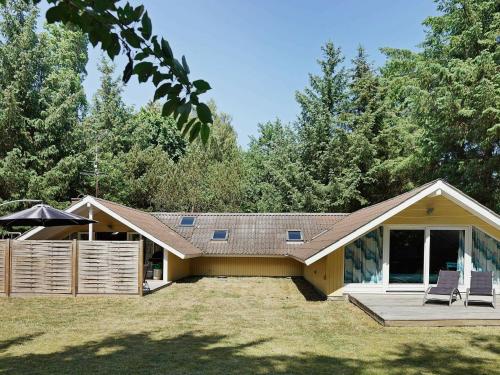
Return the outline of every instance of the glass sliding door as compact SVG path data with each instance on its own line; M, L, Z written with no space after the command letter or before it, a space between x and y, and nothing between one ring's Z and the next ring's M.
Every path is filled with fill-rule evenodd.
M424 229L411 230L403 229L394 229L390 231L389 254L389 283L396 284L422 284L424 281L424 253L425 233Z
M435 229L430 229L430 244L429 267L429 284L436 284L438 279L439 271L444 270L460 271L461 275L461 284L463 281L463 266L464 258L465 236L465 230L457 230L453 229L449 230Z

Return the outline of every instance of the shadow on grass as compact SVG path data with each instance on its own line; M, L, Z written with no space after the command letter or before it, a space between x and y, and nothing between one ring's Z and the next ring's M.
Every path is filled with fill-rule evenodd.
M189 276L175 281L175 283L184 284L189 284L196 283L202 279L204 277L200 276Z
M43 334L41 333L36 333L32 334L18 337L13 339L2 341L0 341L0 353L7 351L10 347L18 345L21 345L34 339Z
M292 277L292 280L298 290L304 297L308 301L325 301L326 297L320 293L306 280L302 277Z
M336 350L332 347L332 355L321 355L305 352L299 355L269 354L252 354L252 349L264 344L269 344L270 340L265 340L229 345L229 337L220 335L202 335L195 332L191 332L179 336L163 339L155 339L149 334L134 334L114 337L67 348L59 352L50 354L30 354L16 356L5 353L0 357L0 372L6 374L199 374L372 374L437 373L447 375L486 373L492 373L498 369L495 359L490 359L483 356L470 356L456 349L439 347L429 344L416 346L412 345L403 345L385 355L371 358L354 359L335 356ZM489 339L481 337L481 345ZM498 344L490 341L490 345Z

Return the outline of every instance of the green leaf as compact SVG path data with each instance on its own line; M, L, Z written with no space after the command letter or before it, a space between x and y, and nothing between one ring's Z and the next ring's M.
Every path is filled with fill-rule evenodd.
M141 46L142 39L137 35L133 29L126 29L121 32L122 37L126 40L129 45L135 48L140 48Z
M144 59L148 57L148 54L144 52L140 52L135 55L134 59L139 61Z
M173 57L173 53L168 42L164 39L162 37L161 43L161 47L163 54L163 55L167 60L171 60Z
M144 11L144 5L139 5L141 6L136 7L133 12L133 16L134 20L135 21L139 20Z
M189 81L185 70L181 63L176 59L173 59L173 69L174 73L179 81L180 82L188 86L189 82Z
M54 6L54 7L48 9L46 13L46 19L48 23L53 23L61 21L63 16L63 11L62 7L58 6Z
M208 82L205 81L201 79L193 81L193 84L199 94L205 93L207 91L211 89L211 87Z
M161 56L162 54L162 50L160 45L157 40L157 36L155 34L151 40L153 44L153 46L154 54L157 56Z
M210 127L208 124L204 123L201 127L201 139L203 144L206 145L208 142L209 137L210 133Z
M189 98L191 103L195 105L198 105L199 103L199 101L197 93L191 92Z
M177 113L182 114L180 115L185 114L189 115L191 112L191 104L192 103L188 102L181 105L177 108Z
M115 56L117 56L120 52L121 48L118 36L116 34L112 33L110 35L110 41L106 49L111 60L112 59L113 60Z
M101 0L94 2L94 9L99 12L102 12L106 10L110 10L114 9L114 1L112 0Z
M158 85L164 78L164 74L163 74L159 72L155 72L153 76L153 82L155 86L159 86Z
M183 54L181 61L182 59L182 65L186 74L189 74L190 72L190 70L185 57Z
M174 98L174 99L169 100L163 105L162 112L162 116L167 117L171 115L175 110L179 104L179 100L178 98Z
M123 75L123 82L126 83L130 80L133 70L133 62L131 61L129 61L124 70Z
M144 39L149 40L151 36L152 30L152 24L147 12L145 12L142 18L142 28L141 32Z
M180 92L181 93L183 87L181 84L177 84L173 86L169 91L168 98L170 99L179 96Z
M155 92L154 97L154 101L155 101L163 97L167 94L171 87L171 85L170 83L166 83L158 87L158 88Z
M98 34L97 33L93 31L89 31L88 36L91 43L93 47L96 47L99 42Z
M181 127L187 122L189 115L188 113L182 113L179 117L177 121L177 126L178 128Z
M213 123L211 111L207 105L203 103L199 103L197 106L197 113L198 117L202 123Z
M133 72L134 74L141 75L151 73L153 69L153 64L150 62L141 62L134 66Z
M190 132L189 141L189 142L193 142L198 136L200 132L201 128L201 124L200 122L196 122L193 126Z

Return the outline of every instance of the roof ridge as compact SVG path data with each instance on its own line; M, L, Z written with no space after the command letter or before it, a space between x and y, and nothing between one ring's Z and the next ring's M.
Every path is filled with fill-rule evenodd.
M102 201L116 205L120 206L124 208L129 209L142 213L147 214L151 216L152 212L124 205L124 204L101 198L96 197L89 195L85 197L90 197L94 199L100 201L98 200Z

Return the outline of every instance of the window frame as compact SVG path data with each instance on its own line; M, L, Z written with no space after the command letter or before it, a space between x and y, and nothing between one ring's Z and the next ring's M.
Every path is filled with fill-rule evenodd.
M298 229L288 229L286 235L286 241L288 242L297 243L304 242L304 238L302 230ZM300 239L291 239L290 236L290 232L298 232L300 235Z
M216 229L212 231L211 241L228 241L229 235L229 229ZM217 232L225 232L225 237L223 238L215 238L215 233Z
M182 216L179 222L179 227L193 227L195 226L196 218L197 217L193 216L185 215L186 216ZM182 223L185 218L192 218L192 223L190 224L184 224Z

